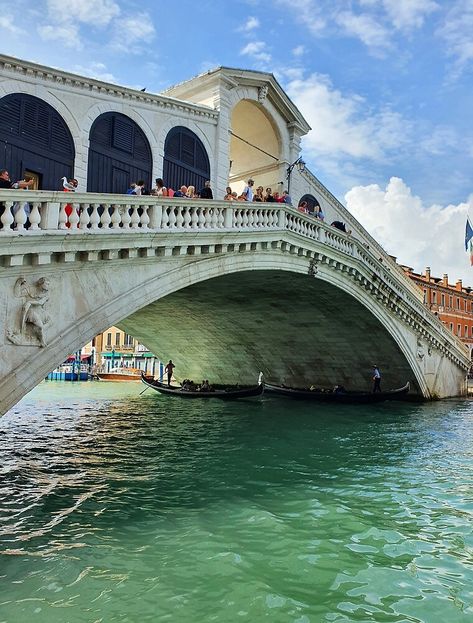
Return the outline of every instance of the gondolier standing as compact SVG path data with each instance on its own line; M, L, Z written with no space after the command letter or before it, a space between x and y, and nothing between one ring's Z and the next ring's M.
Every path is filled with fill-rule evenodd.
M381 392L381 374L379 369L377 365L373 365L373 393L380 392Z
M169 361L165 368L165 372L167 375L167 380L168 386L170 386L174 368L175 368L175 366L172 361L173 360L169 360Z

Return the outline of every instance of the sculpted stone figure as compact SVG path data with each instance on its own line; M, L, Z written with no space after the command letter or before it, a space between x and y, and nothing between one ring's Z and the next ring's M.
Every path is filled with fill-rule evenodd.
M33 345L38 344L42 347L46 346L44 331L44 326L49 322L49 318L44 309L44 305L49 299L49 279L42 277L33 285L29 285L25 278L19 278L16 283L14 289L14 294L17 298L21 298L23 302L20 315L19 330L15 331L7 331L7 338L13 343L17 345Z

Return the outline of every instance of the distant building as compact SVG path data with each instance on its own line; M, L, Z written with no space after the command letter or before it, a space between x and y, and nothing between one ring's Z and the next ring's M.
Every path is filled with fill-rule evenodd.
M121 330L116 327L111 327L98 335L82 349L82 354L90 353L94 354L94 363L97 367L107 371L114 367L127 367L138 368L150 374L159 374L160 366L160 360L143 345L130 335Z
M457 280L454 286L448 283L448 274L443 274L442 278L432 276L430 268L426 268L424 274L414 272L413 268L401 264L401 267L405 273L423 292L423 302L431 311L437 315L443 323L447 327L468 346L471 356L473 349L473 291L471 287L463 287L462 280Z

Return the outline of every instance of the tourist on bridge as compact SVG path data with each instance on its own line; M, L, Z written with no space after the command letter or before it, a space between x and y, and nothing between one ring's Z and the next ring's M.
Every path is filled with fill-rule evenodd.
M156 178L155 182L155 186L151 191L151 195L156 196L168 196L168 189L165 187L164 182L162 178Z
M207 180L205 183L204 188L201 189L199 193L199 197L202 199L213 199L213 193L211 187L211 182Z
M167 383L169 387L171 384L172 377L175 366L172 361L173 360L169 360L169 361L165 368L165 372L167 375Z
M247 183L241 195L244 199L244 200L248 202L252 202L254 197L253 186L254 184L254 180L250 178Z
M380 392L381 392L381 374L378 366L374 364L373 369L373 393Z

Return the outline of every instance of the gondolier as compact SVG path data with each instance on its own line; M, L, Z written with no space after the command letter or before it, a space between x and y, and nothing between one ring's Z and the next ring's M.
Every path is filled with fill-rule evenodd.
M169 360L169 361L165 368L165 372L167 375L167 383L169 387L171 384L172 377L175 366L172 361L173 360Z
M381 374L379 369L377 365L373 365L373 393L380 392L381 392Z

